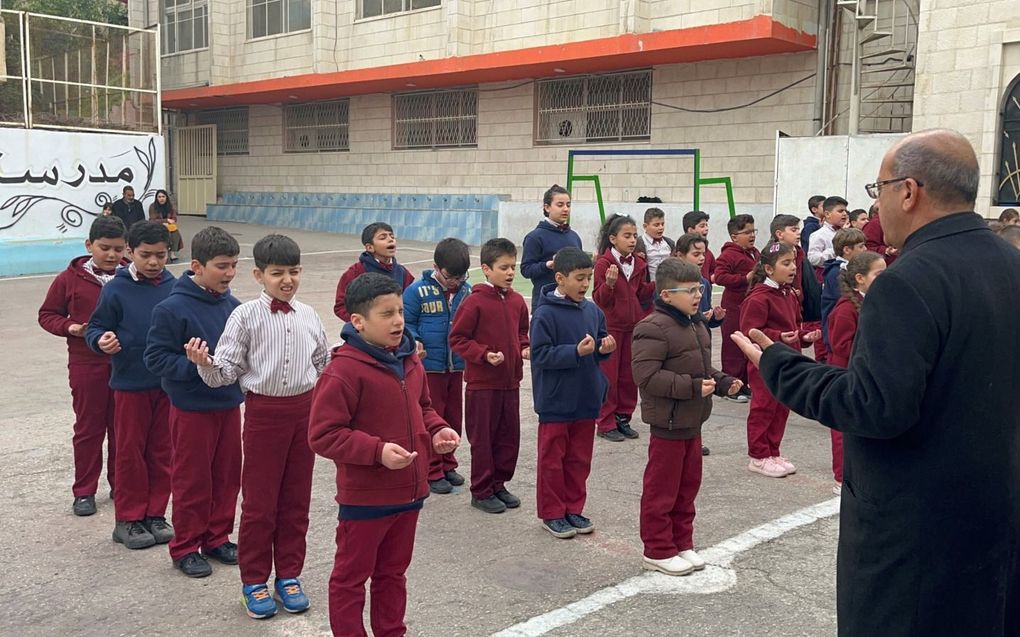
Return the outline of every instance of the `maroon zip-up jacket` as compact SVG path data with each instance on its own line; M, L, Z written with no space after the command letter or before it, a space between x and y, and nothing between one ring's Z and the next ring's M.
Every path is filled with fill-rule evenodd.
M715 264L715 283L724 287L721 303L722 307L728 310L740 307L747 295L748 287L747 274L753 270L760 258L760 252L755 248L745 249L732 242L727 242L723 246Z
M523 375L522 349L529 347L529 315L524 297L512 289L502 292L489 283L474 285L470 295L461 302L452 324L449 338L450 346L465 362L464 381L468 390L507 390L518 389ZM500 365L491 365L486 359L487 353L503 352L504 360Z
M103 354L97 354L88 348L85 338L71 336L67 329L73 324L87 325L92 314L97 306L102 287L99 281L84 270L84 265L92 258L86 255L74 258L66 269L54 279L38 312L38 321L41 327L54 335L66 338L70 364L109 364L110 356Z
M610 331L631 332L639 321L649 314L656 284L647 280L647 262L639 256L634 255L634 269L629 279L623 275L622 266L612 253L611 247L599 256L595 264L593 277L594 283L593 300L603 311L606 317L607 327ZM606 272L611 265L616 265L619 270L619 275L614 287L610 288L606 282Z

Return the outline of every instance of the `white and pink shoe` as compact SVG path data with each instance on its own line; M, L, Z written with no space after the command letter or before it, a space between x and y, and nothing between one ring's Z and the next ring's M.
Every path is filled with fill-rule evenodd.
M761 459L750 459L748 467L749 471L761 474L768 477L779 478L785 477L788 473L787 469L772 457Z
M796 474L796 467L789 460L782 456L778 456L773 458L777 463L784 467L787 471L787 475Z

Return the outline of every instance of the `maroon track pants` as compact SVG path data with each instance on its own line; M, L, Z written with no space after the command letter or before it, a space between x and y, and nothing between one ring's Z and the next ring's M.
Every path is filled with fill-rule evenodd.
M590 472L596 423L591 419L571 422L542 422L538 428L538 444L536 494L538 517L543 520L564 518L567 513L581 515L586 501L586 482Z
M637 404L638 391L633 379L631 366L632 354L631 356L633 334L632 330L625 331L609 330L616 342L616 348L609 358L602 361L599 366L607 378L609 386L607 395L599 414L597 425L600 432L617 429L615 415L619 414L628 418L632 416Z
M702 454L700 437L688 440L669 440L653 436L649 439L648 459L643 478L643 488L640 503L640 534L644 547L644 556L653 559L668 559L686 550L693 549L693 523L695 516L695 502L702 480Z
M172 450L168 421L169 399L161 388L141 391L115 391L116 471L118 483L114 491L115 512L117 521L137 521L149 516L164 517L170 495L170 477Z
M514 477L520 446L520 423L519 390L470 390L466 391L465 408L465 428L471 448L471 493L478 500L486 499L502 489Z
M438 414L453 429L460 435L462 431L463 411L463 372L451 372L447 373L428 373L427 378L432 406ZM442 479L447 471L455 470L459 466L454 453L440 454L430 451L430 459L428 480L432 481Z
M783 438L790 410L773 397L767 388L757 369L751 363L747 363L747 371L752 394L747 420L748 455L754 459L761 459L780 456L780 445Z
M74 497L96 495L103 466L103 440L108 440L107 478L110 488L114 488L116 450L114 428L114 392L109 386L111 367L109 362L94 363L72 363L68 365L73 410L75 414L72 442L75 473L72 491Z

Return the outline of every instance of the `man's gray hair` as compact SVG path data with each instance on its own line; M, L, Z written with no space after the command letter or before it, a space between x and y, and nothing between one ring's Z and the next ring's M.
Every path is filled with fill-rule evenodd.
M909 177L921 182L928 195L934 202L944 204L965 204L971 208L976 201L980 175L980 170L970 143L960 133L946 129L940 130L922 131L926 134L906 138L897 149L892 161L893 178ZM962 149L961 141L970 152L953 152ZM944 143L949 135L954 143Z

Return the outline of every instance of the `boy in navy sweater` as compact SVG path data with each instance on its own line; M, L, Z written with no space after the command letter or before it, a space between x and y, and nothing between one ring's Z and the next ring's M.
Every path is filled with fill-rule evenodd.
M151 372L162 378L162 386L171 399L170 424L174 450L171 477L173 500L173 519L176 535L169 548L174 565L189 577L204 577L212 573L207 557L232 565L237 563L237 547L228 539L234 523L241 468L240 404L243 396L237 382L218 388L211 388L202 381L195 364L188 359L185 346L205 343L213 356L229 315L241 303L230 293L229 285L236 273L239 245L232 236L218 227L209 226L193 237L191 270L178 279L170 296L154 308L145 353L145 364Z
M821 299L821 321L822 339L826 352L831 351L828 330L828 319L836 303L843 296L840 284L841 274L849 261L855 254L867 251L866 244L866 237L861 230L854 228L842 228L836 232L833 238L833 246L835 257L826 261L823 268L823 277Z
M595 431L595 422L608 390L608 380L598 365L616 349L615 339L608 333L605 316L600 308L584 298L592 279L593 265L591 258L578 248L565 247L554 256L556 282L545 287L531 324L532 370L534 406L539 418L536 496L538 516L544 527L555 537L564 539L592 532L595 525L582 514L586 498L586 483L590 470Z
M117 217L99 217L92 224L85 245L88 255L75 257L64 271L54 279L38 312L38 322L47 332L66 339L68 350L68 368L75 422L73 429L74 482L72 510L76 516L87 516L96 513L95 497L103 464L103 440L108 439L107 480L113 493L115 473L114 403L113 390L109 387L110 361L108 355L91 352L84 339L87 324L96 307L104 285L113 280L117 267L122 264L126 243L126 229Z
M404 621L407 594L405 573L412 558L417 519L429 489L426 479L429 455L453 453L460 439L431 406L423 368L410 335L405 329L401 285L387 276L369 272L356 278L346 291L352 320L341 329L345 344L336 348L314 391L309 426L309 443L314 452L335 462L339 521L336 533L336 555L329 585L329 616L333 635L364 635L365 582L371 577L371 626L375 635L405 635L407 627Z
M553 256L563 247L572 246L580 249L583 245L578 234L570 228L569 223L571 204L570 195L565 189L555 184L543 195L543 211L545 218L524 238L521 265L522 275L533 282L532 311L537 306L544 287L555 282L555 274L553 268Z
M338 282L334 307L334 314L343 321L350 321L351 314L346 307L345 297L347 288L354 279L366 272L375 272L390 277L405 289L413 283L414 277L406 268L398 263L395 257L397 245L393 229L388 223L376 222L365 227L360 237L365 250L356 262L345 271Z
M115 468L118 480L114 495L116 522L113 539L131 549L140 549L170 541L174 530L166 523L165 514L170 494L171 439L168 424L169 403L158 378L145 368L143 353L154 307L170 295L174 278L165 268L169 252L170 235L163 224L143 221L135 224L128 233L128 254L132 264L116 271L113 280L103 287L98 304L88 323L85 340L90 350L112 356L110 386L114 391Z
M465 281L470 264L469 247L461 240L447 237L437 244L434 254L434 270L425 270L422 277L403 292L404 315L406 328L424 351L423 361L433 408L459 435L462 429L464 360L453 352L448 342L453 319L460 305L471 291L471 285ZM453 487L463 485L465 480L456 470L458 463L452 452L444 455L431 455L428 479L432 493L447 494L453 492Z

